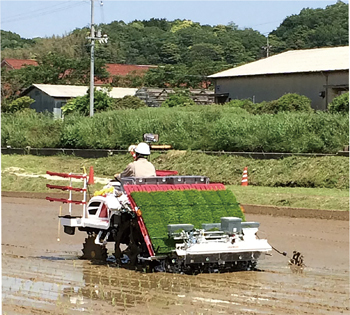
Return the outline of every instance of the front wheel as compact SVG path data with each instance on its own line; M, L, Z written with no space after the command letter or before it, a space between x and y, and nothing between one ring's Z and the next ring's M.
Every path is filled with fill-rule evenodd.
M107 254L107 248L103 245L101 245L95 244L96 235L94 234L89 236L85 239L85 243L83 245L83 250L82 248L83 255L80 259L95 260L102 261L106 261L108 255Z

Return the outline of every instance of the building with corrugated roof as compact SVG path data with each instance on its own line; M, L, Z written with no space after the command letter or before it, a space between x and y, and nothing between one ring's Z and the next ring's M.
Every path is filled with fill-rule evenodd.
M326 110L329 103L337 96L349 90L349 46L343 47L335 47L300 50L295 50L289 51L227 70L214 74L208 77L215 80L215 94L217 103L223 103L232 99L250 99L257 103L264 101L268 101L275 100L287 93L295 93L306 96L311 99L311 107L317 110Z
M75 98L80 96L84 96L88 92L89 87L85 86L63 85L37 84L33 84L28 88L21 93L21 96L28 96L36 101L30 107L38 112L42 112L47 111L53 113L57 117L61 117L61 107L65 105L69 99ZM136 94L137 88L119 88L115 87L108 93L110 97L115 98L122 98L128 95L133 96ZM97 89L102 89L104 88L97 87Z

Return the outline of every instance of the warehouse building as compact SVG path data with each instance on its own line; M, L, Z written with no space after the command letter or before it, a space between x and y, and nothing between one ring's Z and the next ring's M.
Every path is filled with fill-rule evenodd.
M256 103L267 101L275 100L287 93L295 93L306 96L311 99L311 105L314 110L326 110L329 103L337 96L349 90L349 46L344 47L334 47L289 51L227 70L214 74L208 77L215 80L215 87L216 103L223 103L235 99L250 99Z
M46 111L54 114L55 117L61 117L61 107L65 105L69 99L75 98L80 96L84 96L87 92L89 88L86 86L60 85L39 84L33 84L27 89L21 93L21 96L28 96L36 101L30 107L38 112L42 112ZM122 98L127 95L134 96L137 90L136 88L117 88L115 87L108 93L110 97L115 98Z

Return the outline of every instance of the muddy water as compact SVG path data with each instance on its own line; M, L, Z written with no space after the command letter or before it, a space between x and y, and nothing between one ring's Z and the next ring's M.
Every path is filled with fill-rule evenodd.
M56 240L58 235L57 218L57 204L20 199L14 200L2 199L2 314L186 314L334 314L349 313L349 275L348 271L349 253L349 227L347 222L324 220L287 218L247 215L248 219L261 222L261 236L267 237L271 244L281 250L291 251L296 249L304 253L306 266L303 271L290 269L287 262L288 258L274 252L272 256L260 261L258 265L259 271L240 272L221 274L203 274L194 276L159 273L147 274L118 268L112 264L98 265L78 259L85 235L81 233L74 236L60 235L60 243Z

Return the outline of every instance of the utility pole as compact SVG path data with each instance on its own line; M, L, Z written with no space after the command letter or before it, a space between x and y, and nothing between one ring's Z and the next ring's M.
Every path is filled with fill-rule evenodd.
M273 47L269 45L269 36L267 36L267 44L266 46L262 46L262 47L266 52L266 57L269 57L270 53L270 48Z
M269 51L270 47L269 42L269 36L267 36L267 46L266 47L267 57L269 57Z
M91 44L91 48L90 67L90 116L91 118L94 114L94 53L95 39L94 20L94 0L91 0L91 32L90 36Z
M87 39L91 40L91 46L90 67L90 116L91 118L94 114L94 63L95 55L94 57L95 44L95 40L97 40L101 43L107 44L108 38L106 34L105 33L102 37L101 34L101 30L99 29L96 35L95 33L94 18L94 1L96 0L91 0L91 30L90 37L87 37ZM103 6L103 1L100 1L100 5Z

